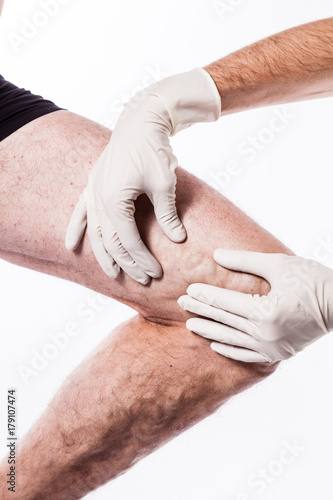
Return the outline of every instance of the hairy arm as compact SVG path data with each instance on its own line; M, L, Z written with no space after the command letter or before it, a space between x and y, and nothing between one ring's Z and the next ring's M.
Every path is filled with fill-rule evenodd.
M329 18L296 27L274 35L239 50L203 68L214 78L221 97L222 111L224 115L258 107L333 95L333 18Z

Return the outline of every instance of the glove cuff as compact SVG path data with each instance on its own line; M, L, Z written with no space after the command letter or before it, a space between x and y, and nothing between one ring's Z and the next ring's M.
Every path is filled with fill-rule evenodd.
M332 269L312 260L308 260L308 262L312 263L316 266L313 273L313 279L315 286L314 294L316 298L317 303L319 307L322 319L328 332L333 331L333 271Z
M218 120L221 115L221 99L215 83L211 76L202 68L196 68L187 72L172 76L152 85L149 89L149 94L158 97L164 104L169 114L171 122L171 136L195 123L204 122L212 122Z
M327 320L327 328L329 332L333 332L333 277L331 276L330 275L331 280L328 280L328 284L326 286L326 296L325 309L324 313L325 317ZM330 268L330 273L332 273L332 271Z

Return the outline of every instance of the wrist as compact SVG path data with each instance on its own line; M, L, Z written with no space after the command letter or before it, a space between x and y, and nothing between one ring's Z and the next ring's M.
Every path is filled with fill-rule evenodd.
M149 89L149 94L157 96L164 105L169 114L172 128L171 132L171 136L195 123L217 121L221 114L221 102L218 90L211 76L202 68L194 68L196 69L167 78L153 85Z
M214 81L219 93L221 101L221 116L235 113L258 107L263 103L269 105L264 76L258 67L256 75L247 61L253 59L250 48L246 47L241 51L231 54L216 62L209 65L204 68ZM249 56L245 55L247 50L249 50Z

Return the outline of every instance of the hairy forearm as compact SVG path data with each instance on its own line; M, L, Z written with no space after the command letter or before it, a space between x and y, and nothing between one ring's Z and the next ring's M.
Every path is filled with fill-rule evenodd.
M329 18L296 27L277 34L257 42L223 58L205 67L216 83L221 97L222 114L228 114L258 107L290 102L331 95L333 90L333 18Z
M121 325L71 374L51 402L47 410L20 444L20 452L17 463L18 481L16 500L65 500L81 498L89 492L124 472L139 460L187 428L206 417L232 396L258 382L274 370L274 365L246 365L222 357L212 351L207 340L190 333L182 326L167 327L149 322L140 317L136 317ZM2 499L12 498L2 482L6 471L5 466L0 472L0 491Z

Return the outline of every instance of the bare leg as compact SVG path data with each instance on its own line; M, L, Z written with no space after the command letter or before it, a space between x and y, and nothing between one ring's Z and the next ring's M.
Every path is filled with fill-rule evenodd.
M65 500L81 498L92 490L121 474L152 451L213 412L230 397L256 383L273 371L273 367L253 366L233 362L218 355L209 349L206 341L186 331L184 327L156 325L139 316L119 326L68 378L56 395L43 415L21 443L17 469L18 477L16 498L21 500ZM0 487L1 499L11 498L11 494L6 495ZM3 478L5 467L0 470Z
M164 267L164 277L144 288L123 275L117 280L111 280L105 276L96 263L87 241L76 255L66 252L63 243L67 222L76 199L86 182L87 173L108 141L110 132L94 123L66 112L58 112L34 121L2 142L0 153L2 182L1 205L1 255L11 261L78 282L134 306L146 319L140 317L120 326L90 358L83 363L66 382L46 412L25 439L19 459L21 499L64 498L80 498L87 492L124 471L136 461L187 427L208 415L234 394L259 381L275 368L259 365L246 365L218 356L209 349L207 341L187 332L182 324L186 315L174 302L191 281L204 281L250 292L262 293L267 291L267 284L258 278L233 273L214 265L211 252L218 246L258 250L288 252L286 248L216 192L180 169L177 196L180 213L188 231L188 240L182 245L174 245L163 236L157 226L150 206L144 198L138 204L137 216L140 230L145 240ZM38 468L38 482L34 473Z
M250 291L254 284L264 283L260 280L248 279L217 266L212 259L213 250L219 246L271 252L288 252L287 248L249 218L221 195L198 179L178 168L177 204L180 215L188 231L188 240L180 245L173 244L163 235L156 222L150 202L144 196L138 200L136 214L140 231L148 246L162 264L164 271L163 279L153 280L150 286L143 287L122 273L118 280L109 279L98 266L86 237L82 248L76 253L66 251L64 241L67 225L74 206L87 181L88 172L109 140L111 131L84 118L65 111L60 111L37 119L19 130L0 144L0 214L0 252L4 258L13 262L74 281L129 304L147 318L171 322L183 320L186 316L175 304L175 300L184 293L188 284L194 281L205 281L213 284L228 285Z

